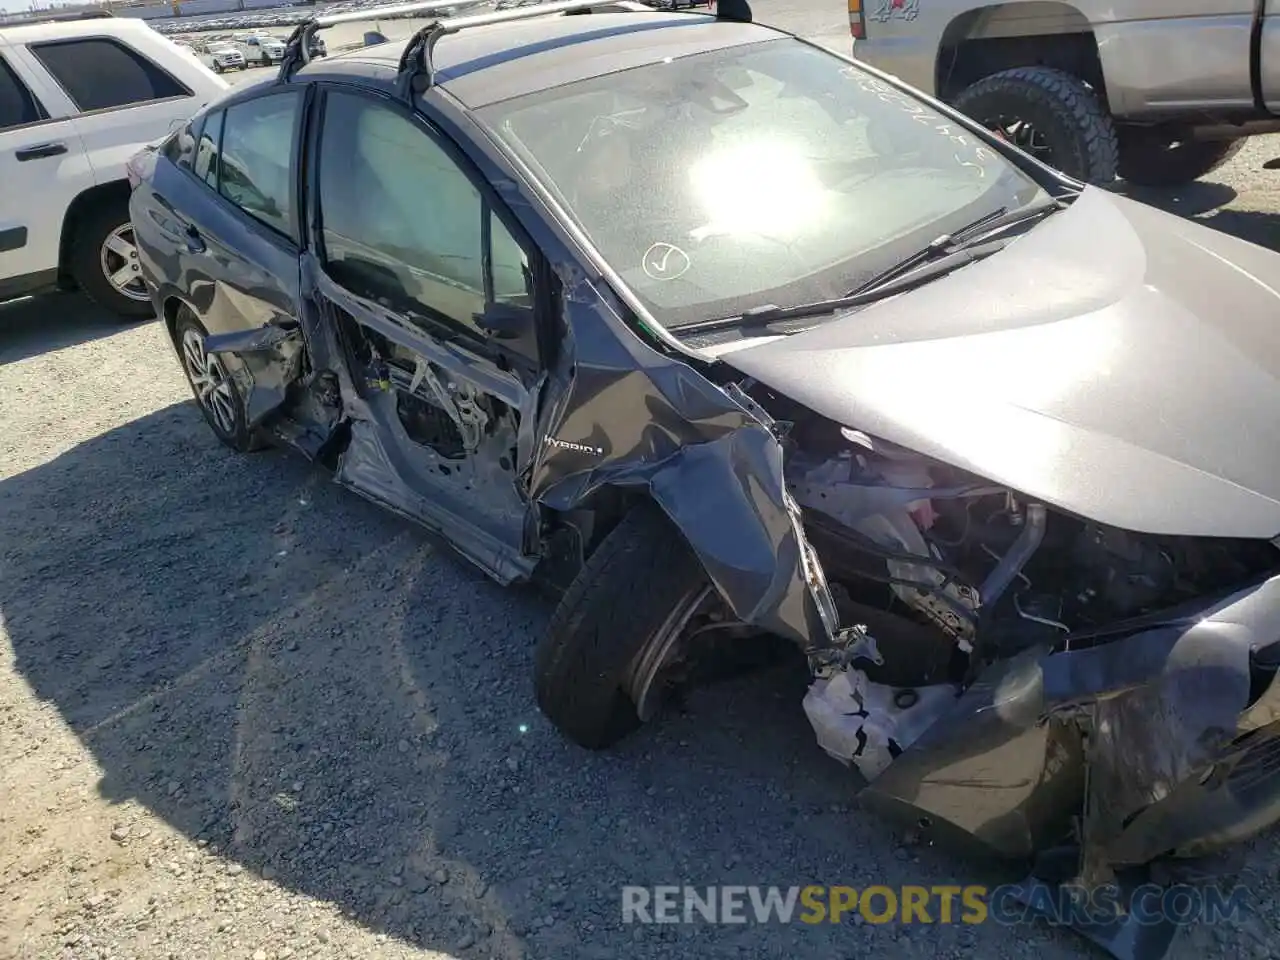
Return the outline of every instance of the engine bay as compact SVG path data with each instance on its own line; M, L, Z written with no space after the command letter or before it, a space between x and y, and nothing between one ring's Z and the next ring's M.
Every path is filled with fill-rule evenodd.
M1095 635L1127 620L1223 596L1280 569L1280 550L1269 541L1155 536L1124 531L1060 512L965 472L802 411L790 410L784 440L787 481L845 620L865 627L883 663L860 662L816 679L804 704L825 749L871 778L936 719L984 666L1040 645L1069 650L1092 644ZM774 397L768 403L775 410L786 402Z

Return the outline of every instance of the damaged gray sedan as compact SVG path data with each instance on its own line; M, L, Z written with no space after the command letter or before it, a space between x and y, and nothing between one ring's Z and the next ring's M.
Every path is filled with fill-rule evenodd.
M277 80L234 92L132 164L132 212L143 271L206 420L223 441L241 452L279 440L333 468L336 481L436 533L499 582L547 582L563 599L535 658L538 706L569 739L604 749L656 714L674 687L763 634L795 643L814 674L803 705L823 749L867 779L863 800L920 832L969 842L1057 879L1103 885L1137 867L1171 876L1271 824L1280 812L1280 549L1278 256L1070 180L891 78L758 23L739 1L708 15L574 1L434 21L410 38L308 63L310 37L340 14L298 28ZM1162 953L1164 932L1125 930L1123 912L1095 936L1123 955Z

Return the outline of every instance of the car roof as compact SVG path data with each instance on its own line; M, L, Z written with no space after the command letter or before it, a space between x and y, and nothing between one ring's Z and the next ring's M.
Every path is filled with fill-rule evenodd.
M0 35L14 44L22 44L64 39L81 38L88 36L125 36L142 33L156 33L144 20L124 17L88 17L83 19L39 20L26 23L18 20L0 24Z
M790 35L760 24L735 22L698 14L655 11L546 16L479 26L441 37L432 54L436 83L471 109L519 96L610 73L702 52L775 39ZM313 62L299 74L316 76L335 71L349 77L363 66L395 71L404 46L403 41L393 41L341 54L321 64Z

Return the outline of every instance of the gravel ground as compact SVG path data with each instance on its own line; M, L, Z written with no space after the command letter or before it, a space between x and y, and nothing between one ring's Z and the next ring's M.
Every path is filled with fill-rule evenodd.
M798 662L694 693L683 713L643 730L610 755L589 755L564 743L532 707L530 651L550 612L539 597L495 587L387 514L342 491L300 459L275 451L239 459L218 446L196 411L156 323L119 327L73 296L0 306L0 942L0 958L556 957L593 958L960 956L1054 960L1092 955L1080 937L1046 927L728 926L635 927L620 922L622 884L974 883L994 876L887 830L852 807L850 776L817 749L800 709L805 676ZM1280 175L1259 168L1280 150L1280 137L1253 143L1214 182L1153 201L1216 226L1280 247ZM1247 876L1261 913L1243 926L1191 929L1175 944L1175 959L1278 955L1275 838L1255 843ZM832 35L842 19L777 0L775 20L814 35Z

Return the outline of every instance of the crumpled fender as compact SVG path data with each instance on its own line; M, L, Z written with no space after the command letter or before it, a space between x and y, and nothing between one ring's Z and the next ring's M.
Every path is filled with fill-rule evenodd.
M683 534L723 598L740 620L790 639L807 651L831 647L841 634L834 604L816 555L803 532L799 508L786 489L777 423L737 387L722 389L686 363L656 351L634 336L612 336L622 323L617 315L600 317L613 299L583 276L563 277L566 330L554 376L544 386L547 398L536 435L544 439L525 464L531 497L552 511L572 510L606 486L645 490Z
M204 346L206 353L222 357L244 400L247 425L252 428L285 403L289 384L299 376L306 347L302 333L296 324L285 325L273 322L258 327L207 336Z

